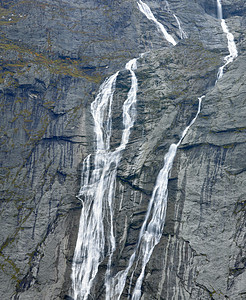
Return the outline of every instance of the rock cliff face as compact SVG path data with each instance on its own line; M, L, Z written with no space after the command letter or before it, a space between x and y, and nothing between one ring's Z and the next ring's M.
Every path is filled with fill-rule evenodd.
M138 62L136 73L138 84L137 119L132 129L129 142L118 167L114 203L114 232L116 240L116 250L112 258L113 273L124 270L135 247L157 176L170 145L178 142L182 132L196 114L198 105L198 97L204 95L201 113L179 146L169 180L166 222L160 243L156 247L146 267L141 300L167 299L246 299L245 251L246 247L245 215L246 149L246 74L245 36L246 32L246 5L244 0L222 0L224 18L235 39L239 56L224 69L224 76L216 82L218 70L228 52L227 39L218 20L215 0L146 1L155 16L178 43L174 48L165 40L154 24L141 13L135 0L116 1L84 0L10 0L0 2L0 63L0 107L1 111L0 128L1 143L0 160L1 225L0 244L0 299L73 299L71 284L71 268L79 225L81 202L75 197L79 192L83 159L95 150L94 132L90 106L105 78L120 70L113 101L113 130L112 147L118 146L122 128L122 104L130 88L130 74L124 70L124 63L144 52L148 52ZM105 299L104 277L109 257L105 254L105 260L101 263L90 294L91 299ZM120 299L128 299L130 276ZM187 37L182 39L180 28L173 14L178 17ZM131 282L133 287L141 270L137 266Z

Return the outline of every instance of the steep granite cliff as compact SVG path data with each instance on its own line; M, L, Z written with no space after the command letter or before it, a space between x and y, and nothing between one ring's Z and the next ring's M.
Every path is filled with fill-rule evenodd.
M176 42L176 47L169 43L154 23L141 12L136 0L112 1L86 0L9 0L0 2L0 60L1 64L0 83L1 112L0 127L1 144L0 153L1 232L0 237L0 299L74 299L71 277L73 257L77 239L82 202L77 197L81 186L83 161L89 154L95 155L95 135L91 106L104 79L119 71L112 103L112 134L110 145L113 150L120 146L122 131L122 107L131 86L131 73L123 67L132 58L138 58L135 72L138 83L136 110L137 114L128 142L117 167L113 205L113 228L116 246L111 258L111 277L126 269L134 252L156 180L170 145L178 142L183 131L197 113L199 97L204 95L201 112L178 148L169 179L167 212L163 233L146 266L140 299L223 299L238 300L246 299L245 256L246 242L245 233L246 131L245 41L246 25L246 5L244 0L222 0L224 18L237 46L238 57L224 68L224 76L217 81L217 73L228 53L228 40L217 17L217 0L146 1L154 15ZM105 274L109 261L110 238L106 238L104 255L87 299L106 299ZM136 262L129 273L120 299L130 299L142 266ZM104 221L105 231L110 230L107 210Z

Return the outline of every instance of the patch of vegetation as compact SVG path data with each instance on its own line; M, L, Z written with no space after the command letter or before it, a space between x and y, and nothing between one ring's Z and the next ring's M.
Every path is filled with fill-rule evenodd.
M16 56L16 61L0 61L0 83L4 83L4 81L8 75L13 76L16 74L22 74L26 72L26 67L30 66L30 64L47 68L51 74L55 74L69 76L77 78L83 78L93 82L100 83L102 79L101 75L97 71L92 75L86 74L80 67L80 61L66 57L61 59L53 59L49 57L43 53L38 53L33 50L26 47L27 46L19 45L5 38L2 38L0 42L0 54L6 58L10 52Z
M225 149L229 149L234 147L235 146L232 142L232 144L223 145L224 150Z

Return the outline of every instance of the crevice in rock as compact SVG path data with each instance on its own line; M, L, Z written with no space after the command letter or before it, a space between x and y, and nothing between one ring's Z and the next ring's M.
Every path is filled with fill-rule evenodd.
M139 191L144 194L148 196L151 196L152 192L150 191L145 190L136 185L132 184L133 183L129 180L131 180L135 179L136 175L129 177L127 179L122 177L122 176L117 175L117 178L121 181L127 184L134 190Z

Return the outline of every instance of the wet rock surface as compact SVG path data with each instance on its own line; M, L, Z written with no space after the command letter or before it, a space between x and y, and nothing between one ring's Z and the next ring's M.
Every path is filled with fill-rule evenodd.
M122 104L130 87L130 74L124 70L125 62L143 52L147 52L138 62L136 73L138 80L137 120L132 130L129 143L122 156L117 175L116 194L114 202L116 249L113 259L114 272L124 269L135 246L157 175L163 164L163 158L170 145L178 141L184 128L196 114L199 96L205 95L200 115L179 147L170 177L167 217L163 235L148 264L142 288L142 299L246 299L245 279L245 198L246 142L245 29L245 1L223 1L223 10L227 25L234 36L239 54L238 58L226 68L224 76L216 83L217 72L228 52L226 37L216 17L216 1L167 1L147 1L154 14L178 43L175 47L169 45L156 28L138 9L136 1L86 1L82 0L64 1L35 1L0 1L0 107L1 111L0 126L1 145L0 150L0 204L1 210L0 227L0 291L1 299L72 299L70 274L73 255L78 231L81 202L76 198L80 185L80 176L83 159L94 150L93 122L90 112L90 106L103 80L117 70L121 70L117 83L113 107L113 148L118 144L122 128ZM93 299L104 299L104 278L107 259L101 265L91 294ZM188 38L182 40L179 28L173 14L177 15ZM129 279L121 299L127 299ZM133 285L140 270L136 269Z

